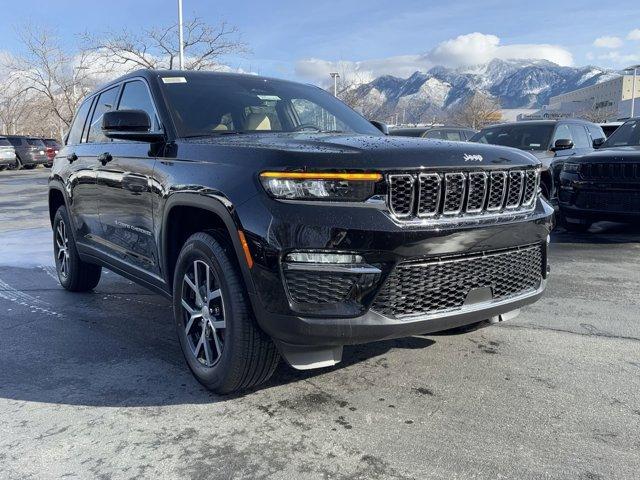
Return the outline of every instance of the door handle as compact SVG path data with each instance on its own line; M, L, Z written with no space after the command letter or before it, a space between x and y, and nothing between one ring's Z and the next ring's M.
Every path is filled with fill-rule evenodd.
M67 155L67 157L66 157L70 164L77 160L78 160L78 156L74 153L70 153L72 154Z
M99 163L100 161L104 167L105 165L113 160L113 158L111 154L107 152L101 154L97 156Z
M126 173L122 179L122 187L126 190L130 191L135 194L138 194L150 191L149 186L149 181L148 177L134 174Z

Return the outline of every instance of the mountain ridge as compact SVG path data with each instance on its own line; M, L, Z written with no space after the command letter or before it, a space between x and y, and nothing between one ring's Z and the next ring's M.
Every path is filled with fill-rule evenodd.
M391 75L382 75L369 82L353 87L350 95L368 115L386 115L402 112L408 122L414 123L450 110L470 96L477 92L488 94L498 99L503 109L515 109L539 108L548 103L549 98L559 94L600 83L618 76L615 72L592 65L581 67L570 67L560 66L545 60L507 60L493 59L489 63L455 68L435 66L426 71L417 71L405 79Z

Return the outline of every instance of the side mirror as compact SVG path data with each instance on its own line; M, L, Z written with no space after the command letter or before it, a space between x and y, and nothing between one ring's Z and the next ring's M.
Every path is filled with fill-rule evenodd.
M151 126L151 122L147 112L140 110L118 110L114 111L105 112L102 119L102 130L105 136L109 138L148 142L156 142L164 139L164 135L159 132L150 132Z
M593 140L593 148L596 149L600 148L605 142L607 140L604 138L597 138Z
M380 122L372 120L370 123L384 134L387 135L389 134L389 129L387 124Z
M570 139L557 139L553 147L551 149L553 152L570 149L574 147L574 142Z

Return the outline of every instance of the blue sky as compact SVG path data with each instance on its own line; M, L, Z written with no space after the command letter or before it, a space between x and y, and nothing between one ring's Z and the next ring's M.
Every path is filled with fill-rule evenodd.
M336 0L303 1L281 0L256 1L184 0L185 16L200 16L213 23L223 19L237 26L253 53L225 60L230 66L278 77L315 79L321 77L339 61L353 62L371 73L403 74L412 69L427 68L434 63L463 62L494 56L510 57L527 54L575 65L591 64L617 69L630 63L640 63L640 0L618 0L614 2L541 0L530 2L485 0L467 1L368 0L364 1ZM165 24L174 20L177 0L96 1L54 0L3 1L0 29L3 34L0 50L12 52L19 48L15 32L17 19L29 18L34 23L54 25L63 41L71 46L75 35L85 30L96 32L125 27L129 29Z

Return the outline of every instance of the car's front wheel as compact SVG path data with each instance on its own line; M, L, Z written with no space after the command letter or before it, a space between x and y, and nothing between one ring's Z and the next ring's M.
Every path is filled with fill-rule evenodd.
M238 267L228 252L233 250L206 233L196 233L185 242L176 264L173 287L173 303L176 326L182 350L189 367L199 382L212 391L223 394L254 386L269 380L278 362L279 356L273 342L258 326L252 312L244 285Z
M92 290L98 285L101 275L101 267L96 265L87 263L81 260L77 251L69 217L67 210L65 206L60 206L55 215L53 226L54 254L56 269L60 283L65 289L75 292L84 292Z

